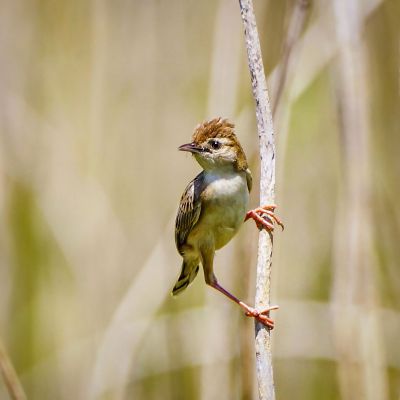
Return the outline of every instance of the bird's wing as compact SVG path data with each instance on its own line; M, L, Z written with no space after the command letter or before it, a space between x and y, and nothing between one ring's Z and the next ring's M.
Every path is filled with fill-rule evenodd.
M246 172L246 177L247 185L249 193L251 192L252 186L252 176L251 172L249 168L247 168L245 172Z
M178 251L182 254L182 247L185 243L190 232L199 219L201 208L201 202L200 195L204 185L203 184L204 180L202 171L194 180L189 183L184 192L181 199L176 219L175 230L175 240Z

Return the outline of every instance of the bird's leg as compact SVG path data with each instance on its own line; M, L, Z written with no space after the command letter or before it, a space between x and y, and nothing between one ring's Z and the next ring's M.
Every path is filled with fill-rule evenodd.
M259 311L254 308L249 306L237 298L221 286L218 283L215 278L213 280L207 283L214 288L242 307L245 311L245 315L256 318L260 322L262 323L270 329L273 329L274 325L274 321L269 317L269 311L278 309L280 307L276 306L271 306L263 310Z
M265 205L267 206L257 207L256 209L248 211L246 215L245 220L246 221L250 218L254 220L256 224L259 229L265 228L269 232L273 232L274 228L274 223L277 223L283 230L284 226L282 222L274 213L276 205Z

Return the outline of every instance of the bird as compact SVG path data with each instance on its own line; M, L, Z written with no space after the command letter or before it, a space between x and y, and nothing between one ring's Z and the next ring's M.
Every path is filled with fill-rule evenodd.
M214 260L215 252L225 246L233 237L246 220L253 219L259 229L265 229L272 235L275 222L283 228L281 220L273 213L277 205L269 205L258 207L254 210L246 211L248 206L250 192L252 188L252 177L244 151L235 133L234 124L227 120L220 117L198 124L194 131L191 142L180 146L178 150L191 153L203 169L187 186L182 195L178 209L175 225L175 242L177 249L183 260L180 274L172 291L172 295L176 296L185 290L197 275L201 264L203 268L205 283L223 294L243 308L246 316L253 317L270 329L274 328L274 322L269 316L269 312L278 308L278 306L271 306L262 310L258 310L246 304L221 286L214 273Z

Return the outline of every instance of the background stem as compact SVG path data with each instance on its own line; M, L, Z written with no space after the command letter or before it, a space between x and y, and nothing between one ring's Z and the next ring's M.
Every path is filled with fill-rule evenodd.
M26 396L11 361L8 356L0 338L0 371L6 386L11 399L16 400L26 400Z

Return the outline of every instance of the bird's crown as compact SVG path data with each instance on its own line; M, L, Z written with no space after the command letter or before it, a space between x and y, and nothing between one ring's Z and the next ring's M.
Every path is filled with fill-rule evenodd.
M248 166L245 154L234 132L234 124L220 117L201 123L196 127L192 137L193 143L200 146L204 146L205 143L212 143L211 139L222 139L220 142L227 146L232 147L236 154L236 158L235 162L237 170L246 170Z
M199 144L211 138L228 138L237 141L237 138L234 132L234 124L230 122L226 119L220 117L207 121L205 121L196 127L192 138L194 142Z

